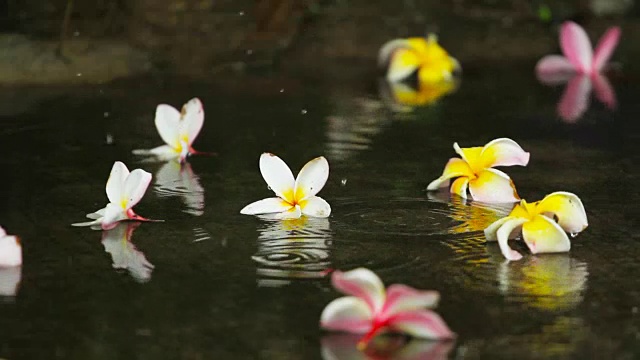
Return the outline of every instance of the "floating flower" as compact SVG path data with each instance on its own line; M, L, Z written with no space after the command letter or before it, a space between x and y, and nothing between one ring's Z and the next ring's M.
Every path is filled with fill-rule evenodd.
M536 71L539 77L556 77L568 74L580 73L587 75L593 75L602 72L616 47L619 41L621 32L619 27L613 27L608 29L600 40L594 52L590 41L584 29L574 22L568 21L562 24L560 35L560 45L564 56L556 55L548 55L542 58L536 66Z
M22 263L22 250L20 242L17 236L7 235L6 231L0 226L0 268L5 267L9 267L20 266Z
M491 203L499 203L514 202L519 200L515 187L509 176L501 171L492 168L496 166L511 166L515 165L526 166L529 160L529 153L524 151L515 141L507 138L499 138L488 143L483 147L461 148L455 142L453 148L462 158L451 158L446 165L442 175L428 185L427 190L432 191L449 185L450 179L457 178L451 186L450 192L467 199L467 189L474 200Z
M455 336L438 314L425 308L432 308L436 306L439 299L439 293L435 291L420 291L404 285L398 284L391 285L386 292L382 281L371 271L364 268L359 268L348 272L335 271L332 275L332 284L338 290L350 296L339 298L328 304L322 312L320 325L323 329L365 334L358 344L358 348L364 349L372 338L385 331L404 333L418 338L435 339L451 339Z
M139 282L147 282L151 277L154 266L146 258L144 254L135 247L131 240L134 230L141 224L137 223L127 223L129 224L119 223L112 230L103 231L102 238L102 243L106 252L111 255L114 269L125 269L130 273L133 278Z
M175 158L179 158L182 163L188 155L200 153L192 148L192 144L200 132L204 122L204 111L201 101L197 98L193 98L183 106L180 112L175 108L166 104L159 104L156 109L155 121L156 127L161 137L166 144L152 149L144 150L134 150L133 154L152 156L162 160L167 160Z
M449 55L438 43L436 35L430 34L426 39L417 37L413 38L392 40L383 45L379 52L378 63L382 65L388 64L386 77L390 81L395 82L400 81L405 79L417 71L418 79L420 83L435 83L452 80L454 73L460 70L460 66L457 60Z
M141 169L135 169L131 173L123 162L116 161L113 166L106 185L106 190L107 196L110 202L106 207L86 216L94 221L71 224L74 226L100 226L104 231L113 228L120 221L124 220L149 221L154 221L139 216L135 214L132 208L141 200L152 178L151 174Z
M485 235L488 241L498 241L502 254L509 260L521 260L522 255L508 246L508 239L516 237L521 230L523 239L533 254L542 253L569 252L571 243L565 231L574 236L585 229L588 225L586 213L581 200L574 194L567 192L555 192L546 196L543 200L533 203L527 203L524 199L515 207L507 217L498 220L485 229Z
M295 219L303 215L315 217L329 217L331 210L330 205L323 199L315 195L322 189L328 179L329 171L329 165L325 157L318 157L308 162L300 171L295 181L291 171L284 161L272 153L262 153L259 163L261 173L268 186L278 196L257 201L248 205L241 210L241 214L255 215L260 214L275 214L274 217L280 219Z

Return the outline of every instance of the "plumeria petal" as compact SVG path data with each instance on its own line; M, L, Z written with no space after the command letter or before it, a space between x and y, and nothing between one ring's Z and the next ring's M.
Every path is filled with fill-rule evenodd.
M522 225L523 238L530 250L533 254L542 253L569 252L571 244L567 235L560 226L551 219L541 215L537 215L531 220Z
M115 227L116 223L120 221L128 219L125 210L120 206L113 203L109 203L105 209L105 216L102 218L100 223L103 230L109 230Z
M469 179L468 177L458 177L453 183L450 189L450 192L459 196L460 196L465 199L467 198L467 194Z
M538 61L535 68L537 79L546 84L552 85L564 82L574 75L576 71L573 65L566 57L559 55L547 55Z
M162 104L157 106L155 117L155 125L161 137L166 144L174 148L178 148L180 138L179 127L181 115L179 111L170 105Z
M331 208L329 204L323 199L317 196L313 196L299 203L302 214L314 217L325 218L329 216L331 212Z
M420 59L418 55L415 51L408 49L398 49L392 55L387 74L387 81L394 82L402 80L410 75L417 70L420 64Z
M7 267L18 266L22 264L22 248L20 242L16 236L9 236L5 235L0 237L0 267Z
M593 62L593 67L596 72L602 71L604 67L610 58L618 43L621 35L621 31L619 27L613 27L608 29L605 33L600 39L594 53Z
M498 230L502 227L503 224L510 220L512 220L512 217L507 216L497 220L491 224L486 228L484 230L485 237L487 241L497 241L498 239L497 234ZM509 239L513 238L510 234Z
M348 296L335 299L326 306L321 315L320 326L325 329L330 330L343 331L355 333L366 333L372 328L372 319L373 315L367 303L358 297Z
M110 202L117 203L121 200L124 190L124 184L126 179L130 173L125 164L117 160L113 165L106 186L106 193L108 198Z
M578 233L584 230L588 225L587 215L584 207L580 199L575 194L567 192L555 192L548 195L537 205L537 210L542 214L549 213L557 217L559 226L566 231L570 233Z
M273 214L272 218L282 220L297 219L301 217L302 216L302 212L301 211L300 206L297 205L292 207L286 211L278 213Z
M183 106L183 111L182 123L181 123L183 135L187 137L188 141L188 146L190 146L196 138L201 130L204 122L204 112L203 107L201 101L197 98L193 98Z
M559 102L557 110L560 117L566 121L571 123L574 122L582 116L589 106L591 89L591 81L588 75L577 75L569 81Z
M0 238L6 236L7 234L5 230L0 225Z
M483 148L480 155L480 160L483 166L487 168L497 166L512 166L516 165L525 166L529 163L530 154L522 149L515 141L508 138L499 138L487 143Z
M275 155L270 153L263 153L260 158L259 165L261 173L268 186L276 195L292 204L294 203L294 189L295 181L292 172L285 162Z
M370 270L363 268L358 268L353 270L345 272L337 270L332 274L332 285L338 290L348 295L355 296L364 300L369 306L373 313L377 313L383 306L385 299L385 289L383 284L379 277Z
M479 147L463 148L460 147L456 141L453 145L454 151L466 162L467 162L470 167L473 167L473 164L477 163L480 157L483 147Z
M21 279L22 269L20 266L13 266L9 267L0 267L0 296L7 296L11 297L16 296L18 291Z
M254 202L244 207L240 212L242 214L249 215L253 215L273 213L278 213L287 211L291 210L294 206L289 203L278 197L271 197L273 198L268 198Z
M586 73L590 73L592 70L593 52L590 40L582 27L575 23L570 21L567 21L562 25L560 37L560 43L563 53L567 58L576 68L579 72Z
M101 209L96 211L97 212L91 213L86 215L87 218L96 220L101 218L104 217L106 207Z
M610 109L616 109L617 103L615 92L613 88L609 82L606 77L597 73L593 74L591 78L596 98L604 104Z
M515 187L508 175L496 169L487 169L480 172L477 178L470 181L469 184L469 190L473 199L477 201L492 203L503 203L514 202L519 200Z
M123 199L120 201L126 201L124 208L126 210L130 209L134 206L141 200L145 193L152 178L151 174L141 169L134 169L125 181L123 195L122 193Z
M464 176L468 177L473 175L473 173L467 162L462 159L458 158L451 158L446 165L442 175L437 179L433 181L428 185L427 190L431 191L436 190L441 187L445 187L449 185L449 180L452 178Z
M315 195L324 187L329 175L329 165L326 159L322 156L309 161L300 171L295 181L294 190L294 195L297 202L299 202L309 198Z
M150 149L136 149L131 152L135 155L146 156L154 156L159 158L159 160L168 160L179 156L180 154L175 148L168 145L163 145Z
M518 218L508 217L507 216L508 220L504 222L497 232L497 237L500 248L502 253L505 258L511 261L516 261L521 259L522 255L518 252L510 248L508 244L508 240L513 232L518 230L522 225L529 220L524 218Z
M441 317L433 311L427 310L422 310L420 311L410 311L399 313L389 319L389 326L395 330L399 330L414 337L437 340L435 339L451 339L455 337L455 335L449 328Z
M401 312L416 310L420 310L424 308L432 308L436 306L439 300L439 293L436 291L421 291L405 285L399 284L392 284L387 290L387 296L386 301L381 312L381 317L389 317Z

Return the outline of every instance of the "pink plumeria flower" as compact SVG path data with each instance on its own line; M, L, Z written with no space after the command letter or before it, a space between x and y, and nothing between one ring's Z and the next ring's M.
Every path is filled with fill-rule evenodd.
M528 204L524 199L515 207L508 216L494 222L484 230L487 241L498 241L502 253L506 259L513 261L522 259L522 255L508 246L508 240L514 238L521 232L523 240L533 254L544 253L566 252L570 250L571 243L565 231L574 236L585 229L588 225L586 213L582 202L575 194L567 192L553 192L540 201Z
M450 188L450 192L466 199L468 191L473 200L490 203L501 203L514 202L520 200L515 187L509 176L503 172L492 167L497 166L511 166L515 165L526 166L529 160L529 153L524 151L515 141L507 138L499 138L488 143L482 147L460 148L458 144L454 143L453 148L462 158L451 158L446 165L442 175L428 185L427 190L434 191L444 187L448 187L451 179L456 178Z
M11 235L7 235L6 231L0 226L0 268L7 267L11 267L20 266L22 263L22 248L18 237Z
M158 221L141 217L134 212L132 208L142 199L148 187L152 177L151 174L141 169L135 169L131 173L123 162L116 161L113 166L106 185L106 193L110 202L107 206L93 213L88 214L86 217L94 221L72 224L72 226L92 226L100 227L104 230L108 230L114 228L119 221L125 220L148 221Z
M560 45L564 56L556 55L549 55L542 58L536 66L536 73L541 77L553 77L578 73L588 75L600 74L605 69L606 65L617 45L618 44L621 32L619 27L613 27L608 29L600 40L594 52L590 41L584 29L579 25L570 21L568 21L562 24L560 35Z
M379 334L387 331L407 334L417 338L434 339L452 339L456 335L451 331L439 315L428 309L436 306L439 299L439 293L435 291L420 291L404 285L398 284L391 285L386 291L382 282L376 274L365 268L358 268L347 272L335 271L332 275L332 284L338 290L350 296L339 298L328 304L322 312L320 324L323 329L365 334L358 344L358 348L365 349L369 341Z
M204 111L201 101L197 98L193 98L183 106L181 111L167 104L161 104L156 107L155 123L156 127L161 137L166 144L149 150L134 150L133 154L140 155L153 156L161 160L166 160L178 158L181 162L185 160L188 155L201 153L193 149L192 145L202 128L204 121Z
M103 231L102 236L102 243L106 252L111 255L113 263L112 265L114 269L126 269L136 281L143 283L150 280L154 265L149 262L141 251L137 250L136 246L132 243L131 238L134 231L141 223L119 223L116 227L107 231Z
M298 175L294 180L293 174L285 162L275 155L270 153L263 153L260 158L259 165L261 173L268 186L278 196L257 201L245 206L239 213L252 215L265 214L272 214L275 219L294 219L299 218L303 215L324 218L329 216L331 212L330 205L323 199L315 195L323 188L328 178L329 172L329 165L325 157L318 157L308 162L300 171Z

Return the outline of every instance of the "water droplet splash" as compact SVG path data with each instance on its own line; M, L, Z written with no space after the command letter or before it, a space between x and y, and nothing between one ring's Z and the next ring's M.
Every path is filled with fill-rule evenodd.
M303 115L307 114L307 110L306 109L302 109L301 112L302 116Z
M347 182L347 179L345 178L344 177L341 181L341 186L346 186Z

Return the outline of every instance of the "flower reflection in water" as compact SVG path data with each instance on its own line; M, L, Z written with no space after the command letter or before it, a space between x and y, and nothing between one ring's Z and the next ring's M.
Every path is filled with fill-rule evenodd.
M181 163L173 160L167 162L156 172L155 191L158 195L163 197L178 196L182 198L186 208L183 212L196 216L201 216L204 212L204 207L205 203L204 196L204 190L199 181L198 176L194 174L191 165L187 162Z
M413 111L417 107L429 106L437 102L441 98L454 92L458 89L460 82L459 78L453 78L452 80L433 83L425 82L421 82L415 85L405 82L389 82L384 79L379 79L379 93L382 100L389 109L395 112L402 112L404 113Z
M102 243L106 251L111 255L113 263L113 268L127 270L132 277L137 281L143 283L149 281L154 267L146 258L144 254L135 247L131 240L134 230L141 224L136 222L119 223L115 228L107 231L103 231L102 238Z
M0 267L0 296L5 297L13 297L17 294L19 287L21 279L21 266L13 266L11 267Z
M385 359L440 360L448 359L448 355L454 347L455 341L433 341L414 339L410 340L406 337L398 335L379 336L372 340L370 344L364 352L357 349L357 344L362 335L354 334L331 334L323 337L321 341L321 352L323 360L381 360Z
M472 201L444 192L429 192L427 195L429 200L436 202L447 203L449 207L443 213L450 218L459 224L442 231L447 234L461 234L482 232L488 226L497 220L509 214L514 205L510 203L504 203L492 204ZM483 233L478 233L476 237L482 239Z
M275 287L289 284L292 279L312 279L324 277L330 266L330 250L332 236L328 219L324 218L314 218L303 217L291 220L271 221L265 220L263 228L259 229L258 246L258 251L252 258L257 264L258 285Z

